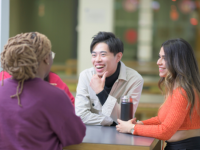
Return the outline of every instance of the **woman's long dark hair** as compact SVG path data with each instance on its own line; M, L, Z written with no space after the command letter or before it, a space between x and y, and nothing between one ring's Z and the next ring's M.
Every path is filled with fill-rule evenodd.
M177 38L179 39L175 39L169 40L163 43L162 46L164 50L165 55L166 67L168 69L168 73L166 77L161 77L158 84L160 89L162 90L162 85L164 85L165 89L166 95L172 95L173 91L173 89L178 87L184 89L187 95L185 95L187 99L189 104L191 104L190 112L190 116L191 114L195 104L195 94L196 92L199 97L200 89L200 76L198 67L196 59L192 48L188 42L182 39ZM198 101L199 103L199 98Z

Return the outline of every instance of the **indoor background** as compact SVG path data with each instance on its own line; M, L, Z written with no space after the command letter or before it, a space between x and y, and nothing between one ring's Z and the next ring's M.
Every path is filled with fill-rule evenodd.
M158 70L156 63L161 45L164 41L173 38L182 38L188 41L192 46L195 52L199 65L200 63L200 27L199 23L200 11L200 0L10 0L10 28L9 33L10 37L23 32L37 31L46 35L52 41L52 51L56 53L52 69L53 72L57 73L68 86L71 92L75 95L78 78L80 72L85 69L92 66L90 60L90 44L92 37L100 31L108 31L112 32L124 42L124 52L122 60L126 65L138 71L143 77L145 81L141 98L136 115L137 119L145 119L156 115L157 111L164 99L157 85L159 79Z

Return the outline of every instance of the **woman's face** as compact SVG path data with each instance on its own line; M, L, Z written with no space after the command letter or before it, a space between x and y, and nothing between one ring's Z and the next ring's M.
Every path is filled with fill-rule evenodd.
M166 62L165 55L163 47L162 46L159 53L159 57L157 63L157 64L159 68L159 76L162 77L166 77L168 72L168 69L166 67Z

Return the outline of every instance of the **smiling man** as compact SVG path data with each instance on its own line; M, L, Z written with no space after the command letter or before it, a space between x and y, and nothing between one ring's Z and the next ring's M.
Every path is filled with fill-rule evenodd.
M86 124L93 125L116 125L118 117L120 119L121 107L120 102L120 97L124 95L131 96L133 101L134 109L133 115L135 114L140 98L143 85L143 79L140 74L134 70L125 66L123 62L120 61L123 55L123 44L121 40L115 37L114 33L106 32L100 32L92 38L93 40L90 46L90 51L92 55L92 59L91 59L93 66L92 68L84 70L80 75L78 84L77 88L77 92L75 100L75 110L77 115L81 117L82 121Z

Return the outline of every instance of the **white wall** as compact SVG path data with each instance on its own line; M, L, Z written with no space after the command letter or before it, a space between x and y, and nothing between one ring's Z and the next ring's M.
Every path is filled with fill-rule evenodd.
M10 0L0 0L0 54L3 50L3 48L7 41L9 37L9 6ZM1 66L0 68L0 72L2 70Z
M78 25L77 29L78 31L78 74L85 69L89 68L92 66L91 59L90 48L90 44L92 40L92 37L98 33L100 31L106 31L113 32L114 9L114 0L79 0L78 17Z

